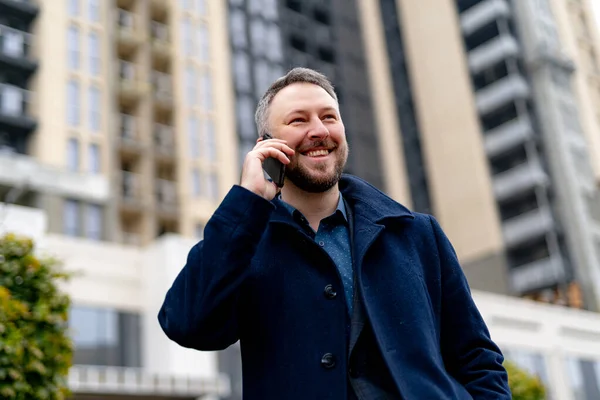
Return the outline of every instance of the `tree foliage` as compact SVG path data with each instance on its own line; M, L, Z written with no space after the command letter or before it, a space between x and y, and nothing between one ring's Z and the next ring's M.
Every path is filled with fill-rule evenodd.
M524 370L516 366L514 363L508 361L503 364L508 372L509 384L512 394L514 400L546 400L546 390L541 380L536 376L530 374Z
M67 375L72 362L73 346L68 334L68 311L71 302L68 296L60 292L57 283L70 277L59 270L58 263L52 260L41 260L33 254L34 245L32 240L9 234L0 238L0 398L20 400L39 399L58 400L65 399L69 394L67 386Z

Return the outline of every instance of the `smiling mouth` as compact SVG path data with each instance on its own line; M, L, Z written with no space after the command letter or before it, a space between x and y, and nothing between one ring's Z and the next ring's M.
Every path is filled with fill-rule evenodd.
M331 151L332 150L322 149L320 150L315 150L304 153L302 154L309 157L320 157L327 156Z

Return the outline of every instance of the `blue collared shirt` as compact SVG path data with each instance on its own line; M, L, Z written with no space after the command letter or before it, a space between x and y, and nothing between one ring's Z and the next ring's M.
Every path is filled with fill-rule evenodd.
M341 193L340 194L337 209L333 214L321 220L317 232L309 225L308 221L302 213L284 201L278 195L278 199L285 208L291 213L293 218L298 222L309 236L327 252L334 262L338 269L344 288L349 315L352 316L353 308L353 270L347 211Z

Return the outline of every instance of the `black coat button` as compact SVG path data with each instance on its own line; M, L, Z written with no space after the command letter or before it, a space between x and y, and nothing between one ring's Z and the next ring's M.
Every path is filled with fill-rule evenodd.
M335 298L337 296L337 292L336 292L331 284L328 284L324 289L324 296L325 294L326 298L331 299Z
M327 353L323 355L321 360L321 364L324 368L329 369L333 368L336 364L334 355L330 353Z

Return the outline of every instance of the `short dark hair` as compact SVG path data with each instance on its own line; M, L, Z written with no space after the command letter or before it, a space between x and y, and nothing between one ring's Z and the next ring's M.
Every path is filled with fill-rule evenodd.
M296 83L310 83L321 87L338 103L338 99L333 86L329 79L323 74L310 68L296 67L291 70L285 75L277 79L266 91L258 103L255 115L255 121L259 136L269 131L268 124L268 115L271 102L278 92L290 85Z

